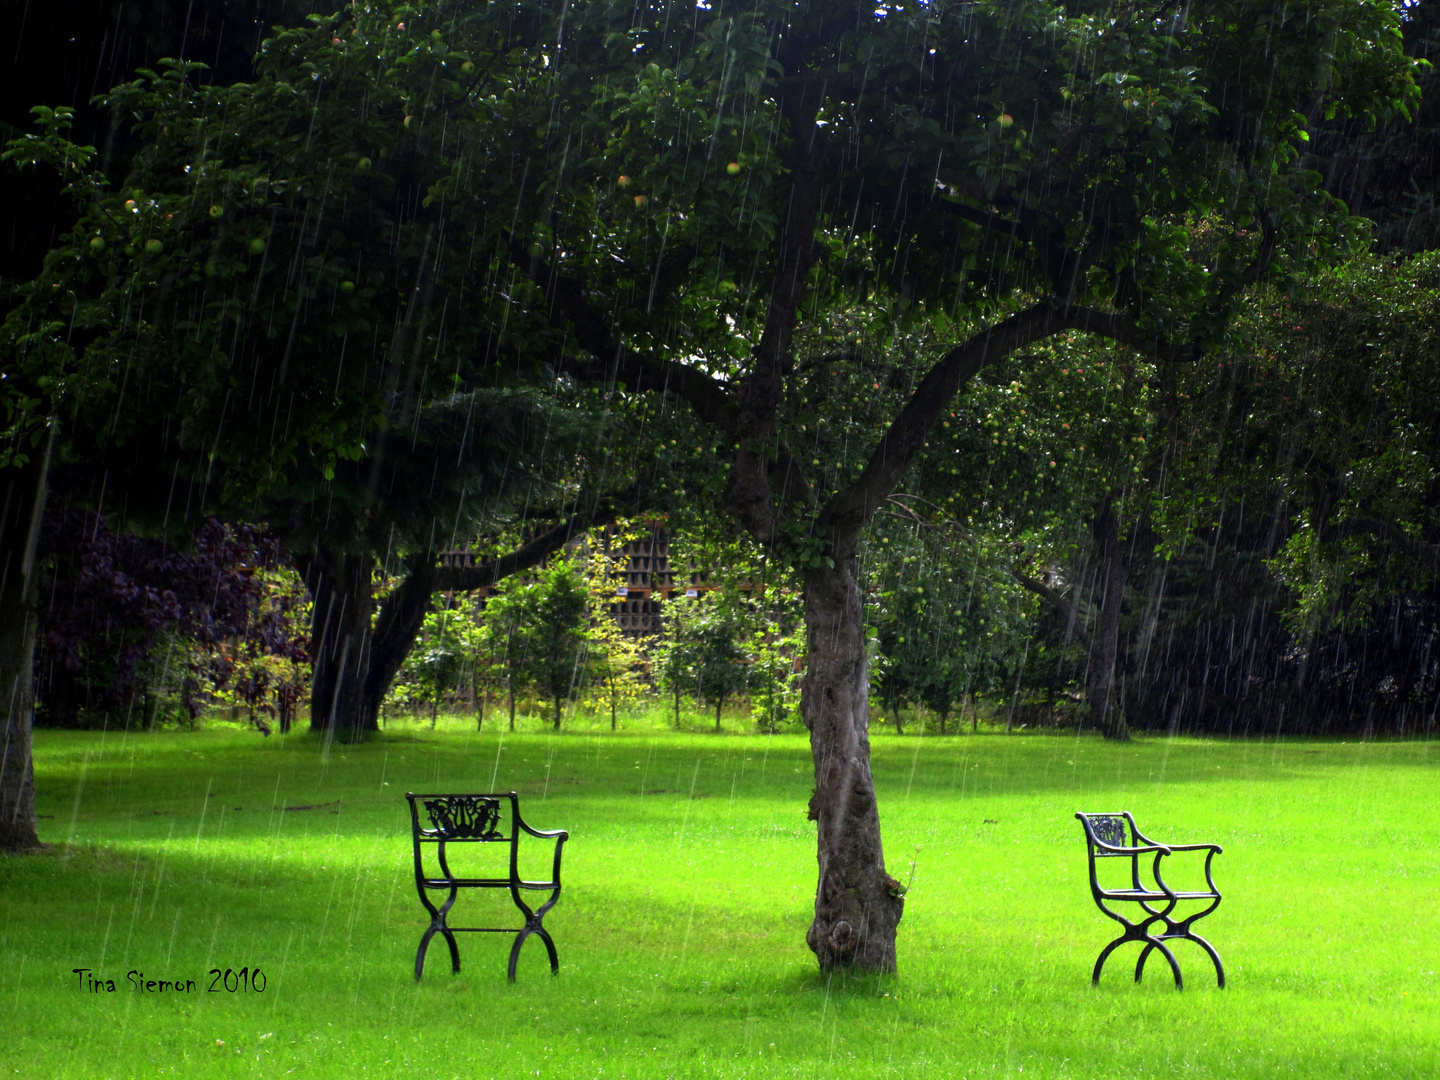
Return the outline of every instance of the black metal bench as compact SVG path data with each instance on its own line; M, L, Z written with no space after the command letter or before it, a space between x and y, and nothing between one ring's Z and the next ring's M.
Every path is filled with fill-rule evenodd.
M415 964L415 980L422 978L425 955L432 938L438 931L449 945L454 974L460 971L459 951L454 936L455 932L516 933L508 963L508 977L513 983L521 947L530 934L538 935L548 950L552 973L558 973L558 958L554 943L541 921L557 902L561 889L560 877L562 848L569 835L565 830L542 831L532 828L520 817L517 793L513 792L488 794L406 794L411 813L416 885L419 896L431 919L418 948ZM524 919L523 927L456 927L448 925L447 917L461 889L507 889ZM509 874L503 877L462 877L451 870L447 856L448 845L501 842L509 845ZM552 875L548 881L522 879L519 872L519 841L522 834L555 841ZM423 856L423 846L435 844L439 874L428 873ZM522 899L522 892L550 891L550 896L534 910ZM501 828L501 800L510 801L510 824L508 835ZM431 891L449 891L439 908L430 900ZM421 807L430 827L421 826Z
M1135 982L1140 982L1146 962L1152 951L1160 951L1170 964L1177 989L1184 988L1180 968L1166 941L1183 940L1195 942L1210 956L1216 968L1219 988L1225 987L1225 975L1220 956L1210 943L1192 931L1192 924L1215 910L1222 899L1211 874L1211 861L1223 848L1214 844L1159 844L1140 833L1129 811L1116 814L1076 814L1085 831L1089 860L1089 872L1092 895L1101 912L1124 926L1124 933L1103 948L1092 971L1092 985L1098 984L1104 964L1113 951L1129 941L1145 943L1135 969ZM1176 891L1166 882L1161 872L1162 860L1177 852L1205 851L1204 872L1208 889L1201 891ZM1130 862L1130 888L1103 888L1097 875L1097 860L1104 858L1128 858ZM1135 923L1107 907L1107 902L1138 903L1145 916ZM1152 869L1153 889L1141 881L1140 857L1154 854ZM1209 902L1196 913L1180 918L1175 915L1177 906L1191 902ZM1149 929L1159 922L1164 932L1152 935Z

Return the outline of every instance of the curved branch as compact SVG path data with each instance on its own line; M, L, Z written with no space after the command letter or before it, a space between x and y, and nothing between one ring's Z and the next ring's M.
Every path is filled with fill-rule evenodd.
M1037 594L1045 602L1066 618L1067 631L1072 631L1089 652L1093 648L1093 639L1083 623L1078 607L1069 601L1060 593L1042 581L1028 576L1016 568L1012 568L1012 575L1021 586Z
M594 382L624 382L632 391L671 391L687 401L701 418L731 435L737 430L737 411L724 384L698 369L628 348L613 335L607 322L589 303L578 281L557 271L541 258L533 257L512 241L509 246L511 260L544 294L549 306L549 322L558 329L568 329L589 357L562 357L557 366L578 379Z
M510 575L537 565L550 555L559 550L574 537L598 526L607 524L623 513L633 511L642 500L638 487L603 497L593 509L578 512L509 553L471 567L438 567L434 570L432 592L468 591L493 585Z
M834 493L822 513L821 522L828 527L862 525L899 482L903 473L924 446L929 433L960 387L989 363L1000 360L1020 348L1060 332L1075 330L1096 334L1121 342L1158 361L1191 360L1197 353L1194 347L1157 340L1126 316L1079 307L1056 308L1043 302L1017 313L978 334L945 355L928 372L879 443L861 473L851 485Z

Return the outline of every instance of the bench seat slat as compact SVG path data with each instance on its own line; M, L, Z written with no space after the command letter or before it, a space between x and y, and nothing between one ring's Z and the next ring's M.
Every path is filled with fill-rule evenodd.
M438 889L443 888L447 889L453 884L460 888L509 888L511 883L509 878L456 878L426 878L423 882L426 888ZM546 890L557 888L559 883L551 881L539 881L519 880L515 884L518 889Z

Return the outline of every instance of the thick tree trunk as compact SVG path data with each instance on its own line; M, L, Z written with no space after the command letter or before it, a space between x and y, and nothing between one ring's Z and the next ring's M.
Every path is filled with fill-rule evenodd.
M376 561L369 553L353 554L332 551L322 544L313 555L299 559L314 605L310 644L315 657L311 699L311 731L347 742L361 741L377 731L381 703L416 639L433 595L436 571L434 555L422 554L407 560L409 574L383 601L377 616L372 592Z
M1087 691L1092 724L1108 739L1124 740L1129 738L1128 729L1123 713L1112 699L1118 650L1120 615L1128 574L1122 553L1117 521L1112 500L1107 497L1098 509L1092 524L1092 532L1097 544L1101 590L1101 603L1091 642Z
M0 739L0 851L34 850L40 846L36 828L32 750L34 698L33 662L37 616L36 603L38 576L36 563L39 523L45 500L49 450L48 444L43 453L32 453L32 460L24 466L3 470L0 481L0 692L3 696L4 729Z
M810 735L816 780L808 814L818 825L818 880L814 919L806 938L823 970L847 969L892 972L896 969L895 933L905 905L899 883L885 872L878 809L869 762L868 719L868 670L861 595L856 578L856 560L852 557L836 561L836 567L809 572L805 583L805 607L808 653L801 708Z
M717 733L721 732L721 712L723 705L723 698L717 698L715 713L715 730Z
M554 699L554 705L553 728L557 732L561 730L562 699L558 694Z
M373 585L374 557L368 554L349 554L332 551L321 544L313 558L302 561L305 578L313 601L311 647L314 658L310 718L311 732L348 742L360 741L378 729L379 700L366 695L372 648Z

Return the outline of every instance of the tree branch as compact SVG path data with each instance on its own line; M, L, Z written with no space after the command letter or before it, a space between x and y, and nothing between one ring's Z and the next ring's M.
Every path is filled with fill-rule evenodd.
M1042 302L1016 314L978 334L947 354L930 369L875 449L862 472L851 485L834 493L821 514L821 525L830 528L861 525L868 520L883 499L895 488L904 472L924 446L929 433L960 387L987 365L1027 345L1060 332L1076 330L1111 338L1160 361L1190 360L1196 353L1194 347L1156 340L1126 316L1079 307L1056 308Z
M575 536L611 521L623 513L635 509L640 500L639 487L612 494L600 499L594 508L573 514L569 518L505 555L470 567L439 567L435 569L432 591L467 591L493 585L510 575L537 565L550 555L559 550Z
M1088 651L1093 648L1093 639L1083 623L1078 607L1065 599L1063 595L1042 581L1028 576L1017 568L1012 568L1012 575L1019 584L1038 595L1066 619L1067 631L1073 631Z
M691 367L631 349L613 336L606 320L591 307L579 283L555 269L543 259L529 255L513 241L508 245L511 260L546 296L552 326L570 330L588 357L562 357L558 365L570 375L588 382L624 382L632 391L671 392L686 400L701 418L731 435L737 430L737 411L724 384L705 373Z

